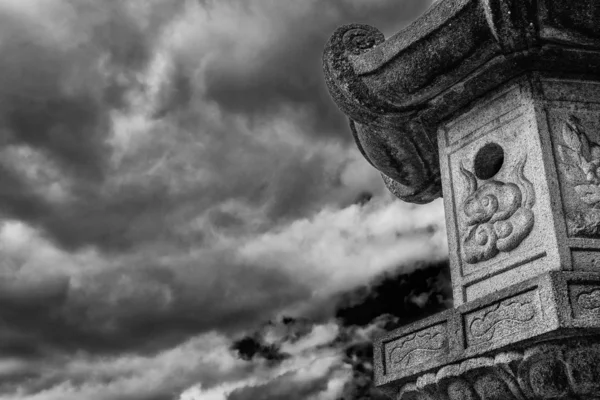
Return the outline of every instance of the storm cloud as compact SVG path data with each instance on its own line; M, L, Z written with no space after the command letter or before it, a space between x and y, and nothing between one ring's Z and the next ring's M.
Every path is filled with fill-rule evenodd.
M374 305L371 297L356 294L371 282L418 271L405 286L411 307L407 320L432 306L437 310L449 304L435 296L444 279L419 274L424 265L444 261L447 251L441 202L419 207L395 201L384 189L380 176L360 155L351 140L346 121L328 96L321 74L321 52L330 33L343 23L364 21L391 35L423 12L430 3L417 0L392 1L192 0L0 0L0 183L0 372L1 399L268 399L294 395L304 399L336 399L356 372L344 352L351 343L370 340L381 315L397 312ZM372 311L359 318L347 316L362 305Z

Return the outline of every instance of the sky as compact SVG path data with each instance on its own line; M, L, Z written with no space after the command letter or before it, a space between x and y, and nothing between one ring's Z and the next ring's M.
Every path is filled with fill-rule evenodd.
M369 23L390 36L422 14L431 2L417 0L0 0L0 363L0 400L364 400L385 398L372 385L372 339L378 334L452 306L442 200L419 207L396 200L386 191L378 172L363 160L352 141L347 121L328 96L321 69L321 51L336 26L353 22Z

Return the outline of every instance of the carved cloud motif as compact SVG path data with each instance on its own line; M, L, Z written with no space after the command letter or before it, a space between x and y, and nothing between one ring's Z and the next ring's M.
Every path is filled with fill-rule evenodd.
M478 188L478 182L473 173L467 170L461 165L461 172L468 185L468 193L461 205L463 213L463 220L465 227L465 232L462 236L462 256L464 261L470 264L474 264L492 259L501 252L509 252L516 248L531 233L534 223L534 215L531 209L535 203L535 195L533 185L524 175L524 168L527 158L526 156L516 165L513 171L513 176L515 183L507 183L494 180L488 181Z

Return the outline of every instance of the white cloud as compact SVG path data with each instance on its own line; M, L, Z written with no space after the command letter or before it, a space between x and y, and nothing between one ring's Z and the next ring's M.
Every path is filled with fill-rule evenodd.
M308 219L298 220L278 230L266 233L246 242L239 250L241 258L266 265L276 265L313 289L312 307L321 307L333 295L365 283L386 271L391 271L403 266L406 273L418 261L435 261L443 259L447 253L442 203L438 201L425 206L416 207L399 201L382 201L362 207L357 204L341 210L325 210Z
M160 353L154 356L126 355L104 357L92 356L82 353L76 354L69 360L63 361L59 358L54 365L48 365L42 370L37 372L41 373L40 382L55 382L53 384L35 394L27 393L27 386L17 387L15 396L0 396L1 400L68 400L72 399L101 400L132 398L140 398L177 393L184 387L188 387L199 381L211 384L248 375L243 363L228 349L229 343L226 337L212 333L197 337L172 349ZM33 385L38 383L34 380L27 383Z
M287 354L296 355L312 350L321 346L324 346L333 342L339 333L339 327L335 322L322 325L315 325L310 333L297 341L284 343L281 347L280 351Z
M333 381L326 388L325 394L330 394L340 389L340 382L347 373L340 373L346 371L341 362L340 355L332 349L317 352L313 350L311 354L288 359L279 366L271 369L255 370L252 376L245 379L220 385L205 390L202 385L197 385L187 390L181 395L180 400L226 400L236 391L240 398L246 398L246 392L251 393L248 398L252 398L252 393L257 390L271 391L281 397L287 393L297 396L294 392L295 389L310 385L314 381L330 376Z
M7 335L21 336L45 358L40 362L6 358L0 364L0 376L24 376L5 400L138 399L164 393L172 397L189 386L181 400L221 400L234 391L271 384L275 390L287 383L302 386L327 376L327 386L309 400L334 400L351 373L342 363L339 349L324 349L340 333L336 323L317 324L307 336L281 346L291 357L277 366L239 361L229 348L230 339L222 333L250 329L279 312L312 313L318 310L331 317L334 297L394 268L412 268L412 262L442 258L446 251L440 202L419 208L377 197L366 206L351 205L362 192L382 194L382 180L353 147L334 136L325 140L306 123L324 103L304 96L305 72L296 79L291 67L277 68L276 63L302 61L317 30L334 22L345 5L363 15L370 6L347 0L342 6L326 1L218 1L203 9L198 1L160 0L0 0L0 48L4 54L0 79L0 107L11 111L17 98L38 113L1 116L27 122L47 118L50 129L42 135L36 125L15 145L19 127L1 130L2 160L31 188L33 205L43 204L35 216L13 215L0 225L0 298ZM207 96L210 69L232 73L243 87L258 78L273 84L272 98L283 105L275 115L238 115ZM93 178L76 175L88 162L101 169ZM291 92L278 92L280 83L292 86ZM255 102L263 102L263 92L249 96ZM190 97L178 104L176 100L187 89ZM271 73L283 73L284 80L271 80ZM0 193L12 200L12 186ZM67 119L77 120L65 135ZM71 171L69 157L79 157ZM293 45L297 54L286 56ZM63 116L61 106L72 111Z

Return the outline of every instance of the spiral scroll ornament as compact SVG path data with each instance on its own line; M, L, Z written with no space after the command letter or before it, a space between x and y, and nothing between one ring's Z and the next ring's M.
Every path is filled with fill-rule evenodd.
M362 26L360 27L352 28L345 31L342 41L346 50L355 55L358 55L374 47L378 44L384 42L383 34L376 29L368 26Z

